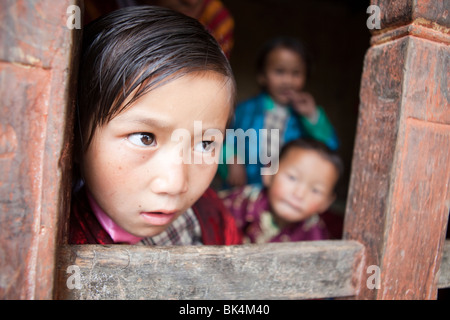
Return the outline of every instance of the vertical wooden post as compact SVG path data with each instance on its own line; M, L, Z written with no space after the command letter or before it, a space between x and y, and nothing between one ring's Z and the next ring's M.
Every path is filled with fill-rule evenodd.
M381 19L381 30L373 30L372 45L366 54L360 92L361 100L344 231L344 238L356 240L365 245L366 251L360 278L357 299L435 299L437 294L437 282L450 204L450 28L450 2L446 0L425 1L401 0L396 1L373 0L372 4L380 7ZM381 272L380 283L376 281L377 269ZM371 264L380 268L368 269Z
M61 228L60 223L65 221L70 196L64 187L70 179L70 147L71 125L71 108L70 73L73 69L72 63L76 63L73 53L74 30L66 26L69 15L66 11L70 5L79 3L75 0L56 1L50 0L33 1L13 0L2 0L0 4L0 187L0 289L0 299L49 299L53 298L55 256Z

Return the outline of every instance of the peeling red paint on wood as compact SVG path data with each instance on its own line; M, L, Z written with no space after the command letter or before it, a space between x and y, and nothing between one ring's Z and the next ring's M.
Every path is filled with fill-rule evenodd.
M1 157L1 167L2 185L0 189L0 197L2 204L2 213L0 218L3 231L0 235L0 240L5 254L1 261L2 267L12 264L17 267L10 270L10 274L2 272L5 279L8 283L1 289L10 292L16 288L27 288L33 280L26 276L35 268L36 240L34 231L39 223L40 215L42 185L42 161L46 136L42 134L47 125L46 116L48 110L50 86L50 72L42 69L33 69L0 62L0 87L2 122L2 127L8 127L5 145L16 150L7 157ZM29 295L25 291L21 290L15 294L22 298ZM10 239L22 239L15 243ZM25 282L20 286L20 282Z
M36 2L7 0L0 3L0 18L2 22L0 29L0 100L0 162L0 222L2 229L0 236L0 299L49 299L53 298L55 256L60 229L60 216L65 214L68 199L63 197L70 161L65 160L65 164L61 167L59 160L62 153L62 146L68 144L70 139L69 131L71 126L66 126L66 122L71 123L70 96L70 73L66 71L72 67L72 31L66 27L66 9L73 1L42 1Z
M450 27L450 3L446 0L422 0L418 1L406 0L398 0L394 1L384 0L372 0L370 4L379 6L381 19L381 31L374 29L374 34L385 32L388 28L395 28L409 24L415 20L420 19L435 22L441 26Z
M449 36L450 18L448 1L373 0L381 8L382 30L373 32L372 48L367 52L361 86L361 104L345 227L345 238L357 240L365 246L364 252L356 256L353 269L357 269L351 280L358 299L433 299L436 295L436 285L443 244L443 229L446 225L450 203L448 165L450 112L449 103ZM72 111L71 107L73 80L67 70L76 70L76 54L73 47L74 33L66 28L66 8L77 1L39 1L8 0L0 2L0 96L0 111L2 115L0 123L0 219L2 230L0 237L0 299L49 299L53 297L55 270L55 259L63 237L67 220L70 179ZM370 264L381 267L381 289L369 290L366 285L366 269Z
M436 299L437 279L450 206L449 174L450 140L450 102L449 89L450 37L446 30L450 18L443 10L439 11L428 1L423 1L419 7L416 2L403 0L395 2L380 0L371 2L380 6L382 14L382 30L376 31L372 39L373 46L367 51L361 83L361 100L344 231L344 238L361 241L366 247L363 273L371 264L381 268L381 286L379 290L367 288L365 278L361 277L357 299ZM422 33L439 35L432 38L411 33L411 22L429 20L430 24L421 23ZM447 9L448 2L436 1ZM436 22L443 23L443 28L436 27ZM424 31L427 26L432 26L432 30Z
M393 184L392 197L392 204L387 213L386 230L386 243L381 267L383 274L379 298L386 299L394 299L401 296L406 299L436 299L436 294L440 261L436 257L442 256L443 244L449 208L445 205L450 198L450 161L450 125L434 123L408 118L405 123L404 143L395 166L398 173Z

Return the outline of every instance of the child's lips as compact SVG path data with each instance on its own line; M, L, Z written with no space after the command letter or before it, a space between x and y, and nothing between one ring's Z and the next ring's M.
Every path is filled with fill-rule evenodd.
M176 217L177 211L155 211L151 212L141 212L140 214L143 219L148 223L155 226L161 226L166 225L172 222L175 217Z
M302 212L301 211L303 210L302 206L298 204L294 204L290 202L286 202L288 201L284 202L290 207L296 211Z

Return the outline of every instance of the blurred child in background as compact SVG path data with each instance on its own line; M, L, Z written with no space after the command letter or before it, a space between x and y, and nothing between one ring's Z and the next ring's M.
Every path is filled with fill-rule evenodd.
M235 217L239 229L243 234L244 242L251 243L320 240L328 239L329 235L324 221L320 218L320 214L326 211L336 198L336 186L342 174L343 168L342 162L338 155L322 143L318 141L309 139L298 139L285 144L280 153L279 171L274 175L263 175L264 186L252 185L230 189L219 192L219 196L223 199L225 205Z
M234 141L227 141L227 145L224 151L223 165L219 166L219 173L228 186L238 186L246 184L262 184L261 169L265 164L260 161L260 154L270 152L272 158L276 158L279 149L269 150L271 145L271 129L279 129L279 147L288 142L301 137L310 137L326 144L330 149L334 150L338 148L338 138L322 107L318 106L313 96L303 91L310 72L309 56L303 44L295 38L285 37L277 37L266 43L260 53L257 63L257 81L262 90L260 94L242 103L237 106L231 128L245 130L252 129L259 133L261 129L267 129L268 139L264 142L260 135L257 143L249 143L245 145L245 154L239 154L236 150ZM253 157L258 159L255 163L249 163L248 159Z

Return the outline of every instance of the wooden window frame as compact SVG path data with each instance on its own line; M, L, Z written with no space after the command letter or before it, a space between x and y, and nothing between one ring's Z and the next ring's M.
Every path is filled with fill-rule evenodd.
M16 1L0 2L0 14L8 15L10 26L0 29L0 78L6 86L1 88L0 161L3 176L0 182L1 221L0 299L129 299L144 298L223 299L302 299L346 296L358 299L436 299L438 288L450 287L450 243L445 238L449 207L450 114L448 108L448 79L445 75L450 48L450 17L444 14L444 0L432 2L405 0L401 1L373 0L372 4L380 6L381 29L373 31L371 45L366 54L360 92L361 98L343 240L236 246L167 247L65 245L69 208L74 85L80 30L66 28L66 10L71 4L82 5L78 0L53 1L44 0L29 4L30 10L19 10ZM368 285L371 265L380 269L379 290ZM76 271L80 274L81 288L70 287ZM31 143L29 136L37 137Z

